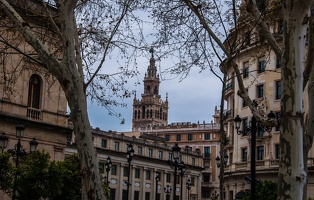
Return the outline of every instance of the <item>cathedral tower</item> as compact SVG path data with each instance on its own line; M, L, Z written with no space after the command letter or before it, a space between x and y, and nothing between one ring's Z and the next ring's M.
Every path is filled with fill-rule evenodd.
M168 96L164 102L159 94L159 89L160 81L159 76L157 73L157 69L155 65L154 52L152 48L150 51L151 54L150 63L145 74L144 81L143 79L144 85L144 93L141 95L142 99L140 100L136 99L136 93L133 102L133 109L132 130L135 131L146 130L151 128L153 126L160 124L164 124L164 125L168 123Z

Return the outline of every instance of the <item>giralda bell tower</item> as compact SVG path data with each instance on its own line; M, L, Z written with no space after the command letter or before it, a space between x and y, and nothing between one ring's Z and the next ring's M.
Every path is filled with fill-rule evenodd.
M135 131L148 130L157 125L157 126L162 124L166 125L168 122L168 97L166 93L166 100L164 101L160 97L159 92L160 81L155 64L154 52L153 49L150 49L151 56L149 65L143 81L144 83L144 92L141 96L141 100L137 99L135 94L133 102L133 109L132 130Z

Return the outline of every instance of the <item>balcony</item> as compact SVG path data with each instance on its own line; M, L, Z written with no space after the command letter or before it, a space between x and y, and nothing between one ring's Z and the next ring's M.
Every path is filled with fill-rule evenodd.
M37 109L31 108L27 108L27 118L31 120L41 121L42 119L41 112L42 111Z
M235 119L234 118L234 113L233 109L229 109L231 110L227 110L224 115L225 115L225 119L226 121L231 120Z
M201 185L203 187L208 188L213 187L212 182L202 182Z
M242 162L244 163L235 163L236 170L241 169L247 168L247 162Z
M234 82L233 81L229 83L227 83L225 90L225 98L226 98L234 92Z

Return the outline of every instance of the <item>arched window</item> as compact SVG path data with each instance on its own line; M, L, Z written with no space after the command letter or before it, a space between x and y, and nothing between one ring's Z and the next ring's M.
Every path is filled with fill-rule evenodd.
M160 110L160 119L162 119L163 111L161 107Z
M34 108L38 109L40 108L41 88L42 83L41 82L41 78L37 75L34 74L30 77L29 82L28 99L28 106Z
M138 119L140 119L141 113L140 109L138 112Z
M152 108L150 111L150 118L154 117L152 115Z
M134 119L137 119L137 111L135 111L134 114Z
M142 109L142 119L146 118L145 117L145 106L143 106Z

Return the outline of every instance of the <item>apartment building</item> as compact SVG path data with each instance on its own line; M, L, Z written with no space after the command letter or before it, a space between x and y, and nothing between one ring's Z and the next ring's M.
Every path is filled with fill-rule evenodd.
M239 50L234 60L239 67L244 84L250 98L256 102L258 111L266 118L268 113L272 111L276 114L276 119L280 118L281 84L281 61L269 47L265 41L259 34L257 28L247 27L239 23ZM222 72L226 73L228 77L227 85L224 97L227 103L227 108L225 124L227 131L227 136L229 143L224 147L229 156L229 160L228 164L225 168L224 179L225 181L224 188L226 199L234 199L237 193L251 188L251 182L249 181L251 174L251 136L245 129L251 125L252 114L244 99L238 96L239 85L236 79L234 70L231 66L221 67ZM280 135L279 125L268 132L265 128L259 128L257 132L256 139L255 155L256 161L256 180L268 180L277 181L280 153L279 149ZM273 27L272 31L279 44L282 42L281 32L282 24L280 19L272 19ZM309 154L308 166L309 174L309 178L313 173L313 149ZM238 133L235 127L234 119L238 114L242 121L240 129L241 133ZM307 192L309 197L313 197L313 180L309 179ZM239 22L247 20L247 25L250 18L243 15L239 18ZM232 30L230 35L226 42L233 39L236 30ZM304 102L306 104L306 98Z

